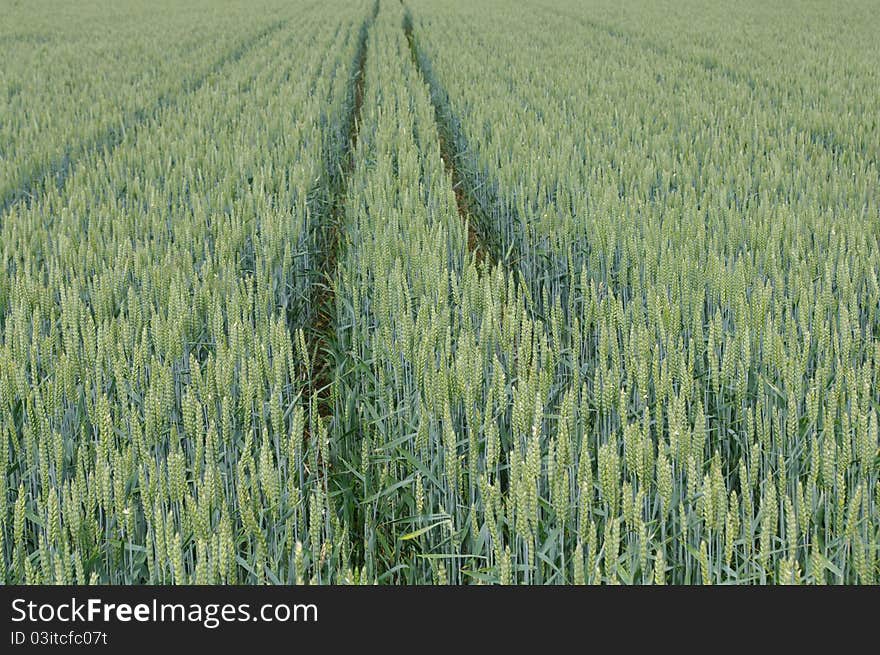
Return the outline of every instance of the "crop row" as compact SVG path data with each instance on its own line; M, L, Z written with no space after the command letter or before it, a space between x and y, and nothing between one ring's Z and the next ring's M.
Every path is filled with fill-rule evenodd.
M677 582L872 581L877 575L880 492L877 455L878 289L877 190L873 150L846 143L840 153L804 131L816 109L769 86L751 89L688 57L644 46L613 31L571 26L574 4L552 13L527 6L500 13L494 6L411 2L414 43L486 231L529 290L563 364L543 401L548 417L540 461L553 462L552 442L565 420L572 421L565 432L585 435L597 460L597 528L612 541L568 542L567 550L583 548L591 565L621 547L624 554L585 576L596 581L647 580L659 560L667 563L666 578ZM808 68L798 83L821 94L822 77ZM754 63L756 77L775 75L772 59ZM566 394L575 392L582 412L569 419ZM861 122L858 130L876 135L876 124ZM560 524L551 518L544 535Z
M42 191L62 184L74 162L95 150L114 147L132 130L178 98L200 86L208 75L221 69L226 62L241 56L259 37L279 27L278 15L284 4L268 0L255 10L252 3L226 1L210 21L201 18L216 9L216 3L200 2L175 11L173 3L128 2L109 11L107 6L60 5L49 2L16 4L5 8L0 40L8 54L0 71L0 198L0 212L15 202L32 202Z
M307 356L294 345L310 315L305 301L314 282L318 229L351 106L350 88L365 8L329 5L270 35L174 106L165 107L131 138L76 165L62 191L46 193L36 204L15 206L2 225L3 274L0 284L4 320L0 362L0 412L4 434L2 494L10 503L0 522L5 579L23 582L232 582L293 581L294 543L305 540L308 511L301 500L318 475L304 447L305 414L298 404L308 377Z
M862 115L876 108L869 48L832 39L843 23L812 6L774 43L779 14L747 2L741 14L694 5L693 29L679 10L632 0L618 13L609 3L433 1L271 4L258 11L231 2L215 17L201 5L154 20L125 42L100 32L142 14L137 1L93 24L0 29L19 54L0 80L17 119L4 125L0 236L0 497L0 578L7 582L178 583L871 583L880 580L880 453L878 449L880 266L877 124ZM89 62L68 89L61 70L21 83L35 53L62 58L78 51ZM191 11L212 17L190 37Z

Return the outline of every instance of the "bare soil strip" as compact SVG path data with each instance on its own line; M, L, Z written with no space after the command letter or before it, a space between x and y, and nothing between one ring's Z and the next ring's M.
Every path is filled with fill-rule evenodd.
M457 166L454 147L451 143L450 131L441 108L435 97L435 91L422 66L414 40L411 16L407 10L403 23L403 27L409 47L412 60L421 77L431 90L431 98L439 135L441 156L446 170L451 175L458 213L467 226L468 234L468 249L474 256L479 265L493 265L495 260L487 239L478 230L478 225L476 220L478 204L468 193L466 184Z
M325 420L333 414L333 403L328 394L333 378L333 364L332 333L335 327L335 278L339 253L340 232L343 228L348 183L354 168L360 126L364 92L364 80L367 49L367 37L369 28L378 13L379 4L377 0L370 15L365 20L360 29L359 43L352 74L353 98L351 113L347 118L347 153L342 158L341 171L331 185L329 206L321 229L325 231L320 240L322 247L318 254L318 277L312 286L309 301L311 317L309 326L304 330L311 361L311 381L304 388L304 403L309 408L313 403L319 416Z

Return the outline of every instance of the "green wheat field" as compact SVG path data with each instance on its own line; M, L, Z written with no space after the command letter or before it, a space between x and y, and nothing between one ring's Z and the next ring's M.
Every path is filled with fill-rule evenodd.
M226 0L0 1L0 496L0 582L19 584L880 584L880 160L880 10L869 0L716 3L705 0Z

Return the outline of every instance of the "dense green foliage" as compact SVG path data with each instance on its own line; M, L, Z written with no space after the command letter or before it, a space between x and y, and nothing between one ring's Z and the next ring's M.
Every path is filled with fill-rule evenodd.
M7 580L85 582L288 581L288 557L305 524L298 500L313 485L302 447L303 411L292 411L308 376L292 345L309 318L308 289L319 280L313 262L321 246L319 225L344 147L345 121L353 101L350 82L366 8L328 5L259 38L243 55L134 129L112 150L93 150L75 166L61 190L50 189L29 206L18 202L4 217L2 228L2 387L4 487L3 546ZM257 520L264 515L273 528L258 529Z
M346 2L203 2L157 14L133 0L106 14L102 1L78 8L67 20L43 16L52 1L15 8L21 19L0 29L13 54L0 77L0 478L0 578L10 583L871 583L880 581L880 460L877 411L880 368L880 142L876 18L861 1L830 9L818 3L713 7L709 3L590 0Z
M878 302L878 182L876 101L864 78L851 85L823 84L829 65L822 54L787 61L784 40L772 58L734 56L736 41L758 15L732 16L724 9L691 11L728 27L712 35L718 56L708 54L699 33L691 43L674 37L680 21L650 19L669 10L639 5L634 11L642 28L613 24L615 12L555 5L541 11L412 2L417 46L464 175L482 212L485 232L533 297L552 351L560 355L547 393L541 397L547 480L535 482L550 506L538 516L539 527L514 537L541 547L572 508L588 508L562 537L553 562L577 548L586 551L588 580L647 581L658 561L666 561L665 578L675 581L872 581L876 573L878 534L877 430ZM598 489L573 482L579 469L577 447L597 464ZM566 477L568 509L553 504L553 475ZM816 17L806 13L790 39L809 33ZM831 130L836 106L853 108ZM860 69L859 43L850 43L856 72ZM839 47L827 27L820 30L835 50ZM784 74L798 66L795 84Z
M45 1L4 3L0 39L5 55L0 72L0 107L3 119L0 123L0 207L5 208L15 200L33 201L40 187L63 183L72 161L91 151L117 145L131 126L154 116L179 95L203 85L205 78L239 56L260 36L280 27L278 11L285 6L282 0L265 0L258 3L224 0L219 7L213 0L201 0L181 8L177 2L141 3L96 2L89 5ZM207 12L216 12L210 21L202 20Z

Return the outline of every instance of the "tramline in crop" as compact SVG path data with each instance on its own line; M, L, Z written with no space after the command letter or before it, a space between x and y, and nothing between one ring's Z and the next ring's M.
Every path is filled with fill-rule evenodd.
M624 2L562 0L320 3L201 3L156 14L134 0L101 19L82 10L65 23L47 17L52 2L43 0L0 29L12 55L0 74L0 491L0 579L7 583L760 584L876 583L880 578L880 458L877 415L880 356L880 200L874 18L859 0L832 14L821 7Z

